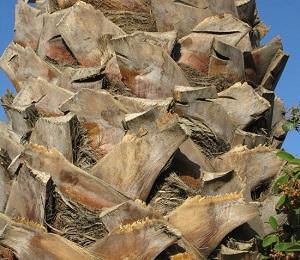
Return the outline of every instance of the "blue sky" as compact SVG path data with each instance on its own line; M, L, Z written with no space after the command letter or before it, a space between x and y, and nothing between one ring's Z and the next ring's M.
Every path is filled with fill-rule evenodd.
M300 74L300 26L299 18L300 0L257 0L256 2L260 18L265 24L271 27L271 29L261 43L266 43L279 34L282 38L284 51L290 54L290 57L288 62L277 86L275 92L280 98L284 100L285 106L286 108L290 108L293 104L297 105L300 98L300 82L298 77ZM283 148L294 155L300 155L300 133L293 131L289 133L284 142Z
M287 65L276 88L275 92L280 98L284 100L286 108L290 108L293 104L297 105L300 98L299 84L300 68L300 24L299 20L300 0L256 0L260 18L265 24L271 27L271 30L263 40L261 44L266 43L279 34L283 40L284 51L290 54L290 57ZM14 24L14 10L17 0L0 0L0 54L1 56L8 44L12 41ZM283 148L295 155L298 154L300 157L300 134L294 131L289 133L284 143ZM8 88L13 89L11 84L2 70L0 68L0 97L5 93L5 89ZM0 120L5 120L5 116L1 107L0 114Z

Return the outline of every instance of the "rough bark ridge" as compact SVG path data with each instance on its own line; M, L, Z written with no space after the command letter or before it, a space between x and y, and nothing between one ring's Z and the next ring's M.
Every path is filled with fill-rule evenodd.
M141 0L28 0L19 2L16 6L15 37L0 59L0 65L15 87L17 94L9 92L1 98L8 122L0 122L0 257L9 259L234 259L256 258L258 253L255 244L255 233L263 236L271 232L266 224L269 215L275 215L272 207L277 199L272 192L272 183L280 174L284 162L275 155L286 136L281 127L285 113L283 103L273 92L289 56L283 51L280 36L260 47L260 41L269 30L259 19L254 0L207 1ZM279 215L278 222L285 221ZM27 3L35 3L34 8Z

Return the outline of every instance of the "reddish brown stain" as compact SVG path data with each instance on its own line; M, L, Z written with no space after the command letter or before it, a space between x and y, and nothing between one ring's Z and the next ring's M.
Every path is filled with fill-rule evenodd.
M73 173L65 171L66 170L62 170L61 174L60 175L61 182L70 184L75 186L79 181L78 177L74 176Z
M181 42L181 46L184 47L189 46L193 44L193 40L192 39L188 37L189 38L187 38L183 41Z
M92 67L99 66L100 64L100 58L102 58L98 55L99 56L95 57L97 55L92 56L94 57L86 57L80 56L82 57L77 56L78 59L81 65L85 67Z
M32 39L28 39L24 40L14 40L14 44L15 43L25 48L26 47L30 47L34 50L38 49L37 48L37 41L33 39L31 40Z
M95 193L94 196L92 196L84 191L83 187L79 188L79 187L66 186L62 186L58 188L64 193L71 199L75 201L80 202L79 203L91 208L100 209L106 207L108 208L116 205L116 203L113 203L105 198L102 199L99 195L97 197Z
M48 68L47 67L48 70L47 77L50 81L57 78L57 74L55 73L53 72L55 71L53 71Z
M99 140L100 132L101 132L99 127L98 126L95 122L83 122L82 125L87 131L87 133L90 138L90 145L95 151L99 146Z
M81 125L87 130L89 135L98 135L100 133L100 129L99 129L97 124L94 122L82 122Z
M21 85L20 85L18 80L14 79L15 80L10 79L17 92L20 92L21 88L22 89Z
M76 60L73 57L71 53L67 49L63 43L61 39L57 39L57 40L49 42L48 50L47 52L47 56L52 59L62 63L71 65L76 64Z
M57 112L50 109L49 110L41 109L40 107L36 106L37 111L44 116L49 117L56 117L61 116L63 115L62 111L61 113L55 113Z
M185 176L179 176L182 181L186 183L186 184L195 188L198 190L202 189L201 188L201 186L202 184L200 179L196 179L191 176L187 176L187 175Z
M253 82L257 84L258 84L257 75L257 74L254 69L250 68L246 68L245 71L245 77L247 81Z
M11 251L12 250L7 249L0 245L0 254L2 258L3 256L2 260L3 259L11 260L16 259Z
M205 53L201 53L187 50L182 50L182 56L179 61L179 62L187 65L193 68L198 70L202 73L206 75L208 70L209 60L209 55Z
M257 53L252 53L252 58L256 68L259 68L260 62L260 55Z
M78 1L76 0L57 0L57 4L60 9L64 9L70 7L75 3Z
M228 64L228 62L226 61L221 60L217 58L212 57L210 62L209 71L209 75L212 76L220 74L223 74L227 72L226 67Z
M132 92L134 92L134 88L136 84L136 82L135 77L140 74L138 72L123 65L119 65L120 71L122 75L123 78L122 79L126 84L128 86L131 88Z

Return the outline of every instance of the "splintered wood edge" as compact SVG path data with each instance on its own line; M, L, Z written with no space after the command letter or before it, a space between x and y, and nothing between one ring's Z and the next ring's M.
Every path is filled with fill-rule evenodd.
M132 201L134 203L141 208L144 209L150 213L153 213L159 215L157 216L162 216L160 212L154 208L149 204L148 205L143 201L139 199L135 199L137 200ZM117 205L110 208L103 209L103 210L99 215L100 218L107 214L108 213L118 208L122 205L126 203L131 201L132 200L129 200Z
M48 233L46 229L35 222L29 221L23 218L12 218L10 223L9 221L7 227L10 231L10 229L20 229L25 231L31 233L30 236L28 233L24 234L20 234L21 239L24 239L24 236L29 238L29 244L25 246L30 250L31 248L43 250L43 248L47 252L52 251L51 246L59 246L58 251L61 246L67 246L73 250L72 255L80 253L84 256L90 257L86 259L97 259L95 257L83 248L79 246L73 242L63 237L53 233ZM3 238L5 240L5 234ZM40 241L37 243L36 245L36 241Z
M33 143L30 142L28 145L28 147L43 153L47 153L48 151L44 146Z
M45 158L50 160L51 163L64 164L70 167L70 174L76 175L81 180L79 184L75 185L67 180L65 181L61 179L62 176L56 172L55 168L51 167L47 164L43 165L41 163L42 171L50 174L54 183L63 194L67 195L70 199L75 201L90 208L95 208L99 209L105 207L109 207L123 202L129 198L113 188L105 182L79 168L67 160L56 148L52 148L48 151L45 147L35 144L31 143L24 149L21 156L21 160L28 164L31 168L35 170L36 166L32 160L37 157L37 160ZM84 196L81 195L82 191L82 187L86 187L91 186L91 190L87 189ZM103 194L99 197L99 192L103 192L103 189L111 195L101 193ZM104 202L111 204L108 205L103 205ZM94 197L97 192L98 196Z
M89 252L97 256L105 256L105 259L153 259L157 256L164 250L182 238L181 232L177 229L171 226L167 222L160 220L156 220L145 218L137 221L131 224L117 226L105 237L89 247Z
M20 223L26 226L31 227L35 229L39 229L40 230L44 232L42 233L47 233L47 232L46 228L35 222L30 220L28 220L23 217L18 217L16 218L11 218L12 221L16 223Z
M192 197L187 198L185 202L180 206L172 211L166 216L165 217L166 220L170 220L173 216L175 216L181 212L185 212L189 207L200 206L204 206L210 203L212 203L217 206L219 204L223 204L237 205L235 204L244 205L248 205L252 207L254 206L253 204L249 203L247 203L245 199L243 194L244 190L239 191L241 192L228 193L224 195L208 196L202 197L199 195ZM258 210L254 210L253 214L258 214Z
M259 145L251 149L247 148L247 146L243 145L238 145L231 149L228 153L235 153L252 152L252 153L257 152L277 152L278 150L271 147L266 146L261 144L259 144Z
M149 204L147 206L146 202L143 201L139 199L136 199L134 202L139 206L142 208L144 208L147 212L151 213L156 216L162 219L162 220L164 219L163 216L160 211L156 209Z
M258 216L259 214L258 208L256 204L246 202L243 196L243 190L238 193L236 192L223 195L201 197L198 195L188 199L180 206L166 216L166 218L174 227L178 228L187 239L195 246L202 248L203 254L207 257L212 251L230 231L244 223ZM240 213L238 214L220 227L220 221L224 222L224 218L227 218L238 211ZM214 225L214 230L211 229L211 225ZM204 214L201 220L201 215L198 214ZM210 210L214 212L212 216ZM210 225L208 226L206 221L208 221Z
M192 197L187 198L187 200L179 207L177 208L179 209L186 206L186 205L193 204L199 204L199 205L213 199L215 203L216 202L222 202L229 201L234 203L238 201L244 200L243 194L243 190L238 193L236 192L223 195L209 196L202 197L199 195Z
M35 144L37 143L32 143L30 142L25 149L25 151L27 147L28 148L34 150L36 152L40 152L44 154L48 155L52 157L56 157L58 156L62 158L67 161L67 160L57 149L53 147L49 149L45 148L43 145ZM74 166L76 167L75 164Z
M174 260L197 260L198 258L193 254L185 252L186 253L179 253L175 255L171 256L171 258L169 259Z
M129 233L133 231L134 230L140 230L147 226L150 226L161 223L163 226L164 224L164 230L161 231L168 234L168 235L177 237L180 239L182 236L179 230L175 228L174 228L167 223L162 220L153 219L149 219L147 216L145 219L138 220L130 224L120 225L115 228L110 232L116 234Z

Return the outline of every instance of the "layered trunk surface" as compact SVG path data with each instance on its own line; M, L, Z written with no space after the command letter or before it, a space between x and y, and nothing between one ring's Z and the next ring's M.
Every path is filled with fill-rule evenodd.
M273 92L289 57L283 50L280 36L260 47L260 41L269 29L259 19L254 0L200 1L114 0L32 0L19 2L16 6L15 36L0 59L0 65L16 89L16 95L9 90L1 99L8 122L0 122L0 258L11 259L213 259L254 259L258 254L254 241L255 235L263 236L271 232L265 224L270 215L275 215L275 208L269 206L278 198L272 194L272 183L281 173L284 162L275 155L286 135L281 126L284 120L284 104ZM278 222L282 224L286 220L279 215Z

